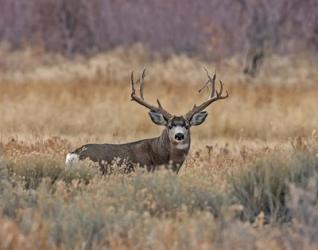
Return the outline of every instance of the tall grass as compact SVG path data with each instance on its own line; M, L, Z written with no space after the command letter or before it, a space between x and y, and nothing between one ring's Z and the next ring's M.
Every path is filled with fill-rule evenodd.
M240 60L235 58L213 65L197 59L183 56L173 56L163 59L149 54L141 47L130 49L119 49L87 59L83 58L66 59L56 55L49 55L31 50L13 53L6 53L9 67L4 67L0 73L0 200L0 249L101 249L105 248L124 249L197 249L284 249L288 248L316 249L318 245L317 230L317 134L316 97L318 89L315 83L318 78L315 62L307 57L289 58L273 57L259 77L253 80L240 74ZM149 175L142 170L126 175L116 172L109 176L103 176L95 165L85 162L77 168L65 169L64 160L66 152L88 142L125 142L159 135L162 128L158 128L151 123L144 109L129 100L130 89L129 76L131 69L137 74L146 64L150 71L146 78L145 99L155 102L158 97L168 110L177 114L185 113L194 104L207 98L207 92L197 95L196 91L207 80L202 67L208 65L212 72L217 68L217 76L222 79L231 97L208 108L209 116L204 125L192 129L192 146L188 157L178 176L163 170Z
M230 249L234 247L243 247L252 248L260 244L265 244L260 249L264 249L266 240L281 247L291 241L296 241L300 244L305 244L307 240L316 246L318 239L314 234L316 226L316 205L318 181L318 157L312 154L303 153L296 155L275 156L269 157L242 171L229 175L227 179L231 187L226 191L221 191L216 183L206 181L205 176L187 174L178 176L167 171L159 171L152 174L147 174L138 171L129 175L103 176L88 166L66 170L61 162L46 159L29 161L27 158L23 163L1 163L0 209L2 216L18 226L16 230L28 239L36 238L35 230L39 233L45 248L81 248L90 249L103 247L122 248L138 247L143 248L153 247L176 248L181 249L194 247L198 244L203 247L220 247L224 249ZM305 241L297 238L302 227L306 229L304 237ZM253 223L245 224L246 218ZM225 237L232 234L233 238ZM36 180L40 181L34 186ZM258 243L254 241L257 236Z
M287 196L290 183L300 187L305 187L311 177L316 175L318 170L318 158L309 154L296 154L290 158L284 158L276 156L265 160L259 160L256 165L232 179L233 190L232 194L235 200L244 207L242 215L243 220L247 219L253 222L262 211L265 215L267 220L275 222L287 221L291 219L290 210L286 202L286 196Z
M82 142L93 141L101 142L106 141L120 142L158 135L160 129L153 125L143 108L130 101L130 72L134 71L137 76L146 65L148 70L146 79L145 94L146 99L153 103L157 97L172 114L185 114L192 106L205 100L208 96L207 90L198 95L197 91L207 79L203 67L208 67L212 74L216 70L218 79L222 80L231 97L225 101L217 103L208 108L209 116L206 122L201 126L193 129L194 142L198 139L218 137L284 140L298 136L309 136L317 127L318 121L315 115L316 110L317 82L318 76L314 59L300 55L294 58L285 58L273 57L259 77L253 80L241 75L240 58L234 58L217 64L213 64L184 56L173 56L166 60L151 57L141 46L128 49L118 49L89 59L77 58L72 61L56 56L32 52L8 53L4 55L12 67L0 73L0 113L1 119L0 128L4 142L12 139L26 139L30 143L31 138L62 137L58 148L69 147ZM72 139L71 145L64 141L66 139ZM126 123L131 124L128 130Z

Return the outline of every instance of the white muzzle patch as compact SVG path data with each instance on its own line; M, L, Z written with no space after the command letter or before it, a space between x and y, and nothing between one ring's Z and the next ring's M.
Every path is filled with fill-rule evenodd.
M180 126L176 126L169 130L169 137L172 142L174 142L174 145L176 149L183 150L187 149L189 147L188 138L188 133L189 131L184 127ZM182 134L184 139L178 140L174 137L178 134Z
M79 160L79 156L76 154L72 153L68 153L66 156L66 158L65 163L67 167L73 167L77 164Z
M187 143L183 143L181 144L177 144L176 147L178 149L183 150L188 148L189 146L189 144Z
M176 126L173 131L175 135L176 134L180 133L185 135L186 129L185 128L180 126Z

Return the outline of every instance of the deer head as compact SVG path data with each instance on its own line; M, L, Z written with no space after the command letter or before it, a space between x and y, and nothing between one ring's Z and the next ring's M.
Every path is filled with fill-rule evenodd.
M189 112L182 116L176 116L171 114L165 110L158 99L157 100L158 106L151 105L144 100L143 89L144 91L144 86L145 70L143 70L140 80L140 96L136 95L135 85L133 73L132 71L131 76L131 84L132 88L131 99L136 102L150 110L149 115L151 119L156 125L160 125L165 126L168 132L170 142L180 148L183 148L183 144L189 144L190 136L190 130L191 126L196 126L202 124L205 120L208 114L205 110L208 106L214 102L219 100L226 99L229 95L227 91L225 95L223 95L223 83L219 80L220 87L219 91L217 90L215 84L216 77L215 73L212 78L206 69L205 69L208 79L204 86L205 87L210 83L212 88L208 100L199 105L200 106L194 105L193 107ZM203 88L198 91L200 92Z

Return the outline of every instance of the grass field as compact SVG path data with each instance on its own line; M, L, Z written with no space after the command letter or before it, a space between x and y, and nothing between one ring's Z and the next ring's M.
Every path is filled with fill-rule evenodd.
M130 49L119 49L87 59L81 57L68 60L58 55L46 55L43 51L29 50L13 53L1 48L0 97L0 154L0 249L220 249L317 249L318 245L318 130L318 84L317 62L308 55L281 58L273 56L266 61L262 71L256 79L250 79L240 73L240 59L235 58L212 64L180 55L169 58L161 58L146 52L139 46ZM129 74L133 70L137 75L146 65L148 69L145 90L145 98L154 102L157 97L171 113L182 114L207 97L207 92L197 93L207 78L202 67L208 67L212 73L216 69L217 77L223 81L230 94L230 98L213 104L208 110L209 116L203 125L192 129L192 143L190 153L178 176L163 170L150 174L140 170L128 175L123 175L119 172L109 176L102 176L94 165L84 163L76 169L66 169L64 165L65 153L87 142L104 142L121 143L159 135L162 128L153 125L145 109L130 101Z

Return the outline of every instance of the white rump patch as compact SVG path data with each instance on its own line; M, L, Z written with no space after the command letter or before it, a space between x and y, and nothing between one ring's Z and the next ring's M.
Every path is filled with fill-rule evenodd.
M182 144L177 144L176 147L178 149L186 149L190 146L189 145L188 143L180 143Z
M68 153L66 156L66 158L65 163L67 167L73 167L77 164L79 160L79 156L77 154L73 153Z

